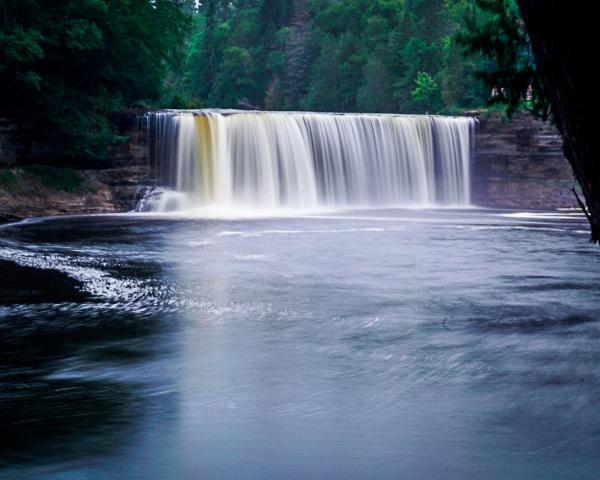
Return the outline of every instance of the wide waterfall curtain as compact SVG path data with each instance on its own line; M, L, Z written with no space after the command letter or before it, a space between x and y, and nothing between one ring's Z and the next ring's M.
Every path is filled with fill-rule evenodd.
M152 140L157 157L154 161L164 186L187 195L192 205L238 206L259 208L337 206L421 206L444 205L465 206L470 204L470 172L472 132L476 120L468 117L453 117L406 115L340 114L193 111L169 111L150 114Z

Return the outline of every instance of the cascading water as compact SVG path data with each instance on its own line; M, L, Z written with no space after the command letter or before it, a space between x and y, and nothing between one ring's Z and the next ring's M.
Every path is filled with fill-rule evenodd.
M150 114L150 131L153 161L160 183L172 191L154 190L140 204L139 209L161 211L186 208L207 207L270 209L282 207L303 209L324 206L419 206L442 205L465 206L470 205L470 162L474 119L465 117L359 114L331 114L290 112L186 111L167 111Z

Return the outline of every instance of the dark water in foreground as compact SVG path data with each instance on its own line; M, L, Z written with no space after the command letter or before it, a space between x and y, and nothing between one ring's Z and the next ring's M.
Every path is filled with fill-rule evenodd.
M600 251L588 243L583 218L569 215L516 215L509 212L379 210L294 218L229 220L203 220L116 216L69 218L0 227L0 479L174 478L181 479L597 479L600 474Z

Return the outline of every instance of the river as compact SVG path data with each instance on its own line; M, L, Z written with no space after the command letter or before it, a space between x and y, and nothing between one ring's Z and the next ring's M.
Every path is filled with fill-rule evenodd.
M0 476L5 479L240 479L595 479L600 471L600 254L589 242L585 218L572 212L522 212L475 209L453 210L369 209L255 218L209 218L145 214L37 219L0 228Z

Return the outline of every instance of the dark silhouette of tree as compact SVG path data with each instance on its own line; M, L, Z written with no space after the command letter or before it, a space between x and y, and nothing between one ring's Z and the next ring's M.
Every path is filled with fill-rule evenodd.
M518 6L514 0L474 0L463 20L463 26L456 34L456 39L468 55L475 58L481 57L487 61L480 62L480 68L475 75L481 80L491 94L488 100L488 105L500 105L505 107L509 115L519 110L527 110L544 120L549 118L551 111L547 96L537 71L529 37L520 17Z
M596 131L594 118L597 114L594 100L597 96L597 81L592 73L589 53L589 49L595 47L594 30L591 23L595 17L594 2L568 2L564 0L518 0L522 16L530 37L538 72L543 83L547 97L550 101L555 121L562 135L565 155L569 161L585 197L593 242L600 242L600 139Z

